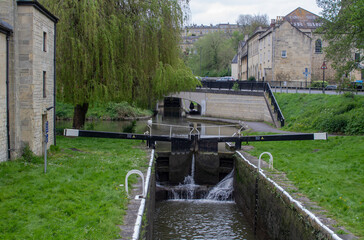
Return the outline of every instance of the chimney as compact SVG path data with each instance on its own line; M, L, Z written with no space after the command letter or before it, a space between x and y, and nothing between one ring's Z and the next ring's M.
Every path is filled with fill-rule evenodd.
M271 27L275 27L276 21L275 19L271 19L271 24L270 25Z

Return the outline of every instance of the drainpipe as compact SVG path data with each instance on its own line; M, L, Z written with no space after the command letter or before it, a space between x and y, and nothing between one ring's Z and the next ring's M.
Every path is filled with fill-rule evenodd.
M249 72L248 74L249 69L248 71L249 68L248 64L249 64L248 60L249 56L249 45L247 42L247 73L246 76L248 81L249 77Z
M9 44L10 38L9 34L7 34L6 39L6 104L7 112L6 110L7 124L7 136L8 154L8 158L9 160L11 156L10 151L10 128L9 123L10 125L9 114L9 108L10 110L9 103L9 98L10 100L9 93Z
M53 126L54 142L55 147L56 145L56 33L57 35L56 26L57 22L55 22L54 25L54 87L53 96L54 100L53 107Z

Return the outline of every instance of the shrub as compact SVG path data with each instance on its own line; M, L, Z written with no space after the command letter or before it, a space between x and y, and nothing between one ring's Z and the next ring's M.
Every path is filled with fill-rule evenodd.
M353 100L355 96L354 93L350 92L345 92L343 95L343 97L348 98L352 98Z
M248 81L256 81L256 78L254 76L250 76L248 79Z
M28 144L27 143L23 149L22 154L23 159L27 162L32 163L30 162L35 162L36 158L36 157L32 151L31 150Z
M239 91L240 89L239 88L239 84L236 82L235 82L232 88L234 91Z
M316 81L311 83L311 88L322 88L322 85L323 83L325 88L328 84L325 80L324 83L321 81Z
M353 111L352 114L352 116L348 122L348 123L345 129L345 133L351 135L359 135L364 134L364 112L360 111Z

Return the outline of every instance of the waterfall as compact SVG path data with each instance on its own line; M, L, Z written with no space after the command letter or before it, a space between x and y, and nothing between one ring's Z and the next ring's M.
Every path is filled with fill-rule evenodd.
M197 198L202 198L207 200L218 201L226 201L232 199L233 187L233 178L234 169L222 180L215 186L209 191L207 187L196 185L194 180L195 174L195 156L193 153L192 158L191 171L190 175L186 176L183 182L179 184L179 185L169 189L168 194L169 199L180 200L184 199L185 200L189 200Z
M210 190L206 198L206 199L211 200L221 201L225 201L229 200L232 196L233 188L233 176L234 168L226 177L217 184L214 188Z
M183 184L180 184L170 191L169 198L172 199L194 199L195 195L195 191L198 186L199 188L199 186L195 184L194 178L195 172L195 155L193 152L192 158L191 171L191 175L186 176L184 180Z

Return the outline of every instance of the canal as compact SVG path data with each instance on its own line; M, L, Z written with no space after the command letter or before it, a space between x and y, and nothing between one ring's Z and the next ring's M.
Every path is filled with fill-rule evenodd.
M157 201L154 214L153 239L244 239L251 240L255 239L252 227L248 223L244 216L231 197L227 200L219 201L215 200L199 199L169 199L161 201ZM221 135L230 136L238 131L238 127L232 126L212 127L217 125L198 122L190 122L180 115L181 111L174 109L160 109L159 113L153 119L153 123L157 123L162 125L153 125L152 130L153 134L168 135L184 135L189 133L189 126L194 125L202 135ZM147 120L141 120L134 123L130 121L102 121L88 122L85 128L89 130L116 132L122 132L133 124L135 133L142 133L148 131L147 124ZM158 143L156 147L156 151L170 151L170 143ZM57 121L57 128L71 128L71 122L69 121ZM219 152L227 151L223 143L219 143ZM169 126L164 126L163 124L179 126L185 127L173 127L172 132ZM181 186L186 183L180 183Z

